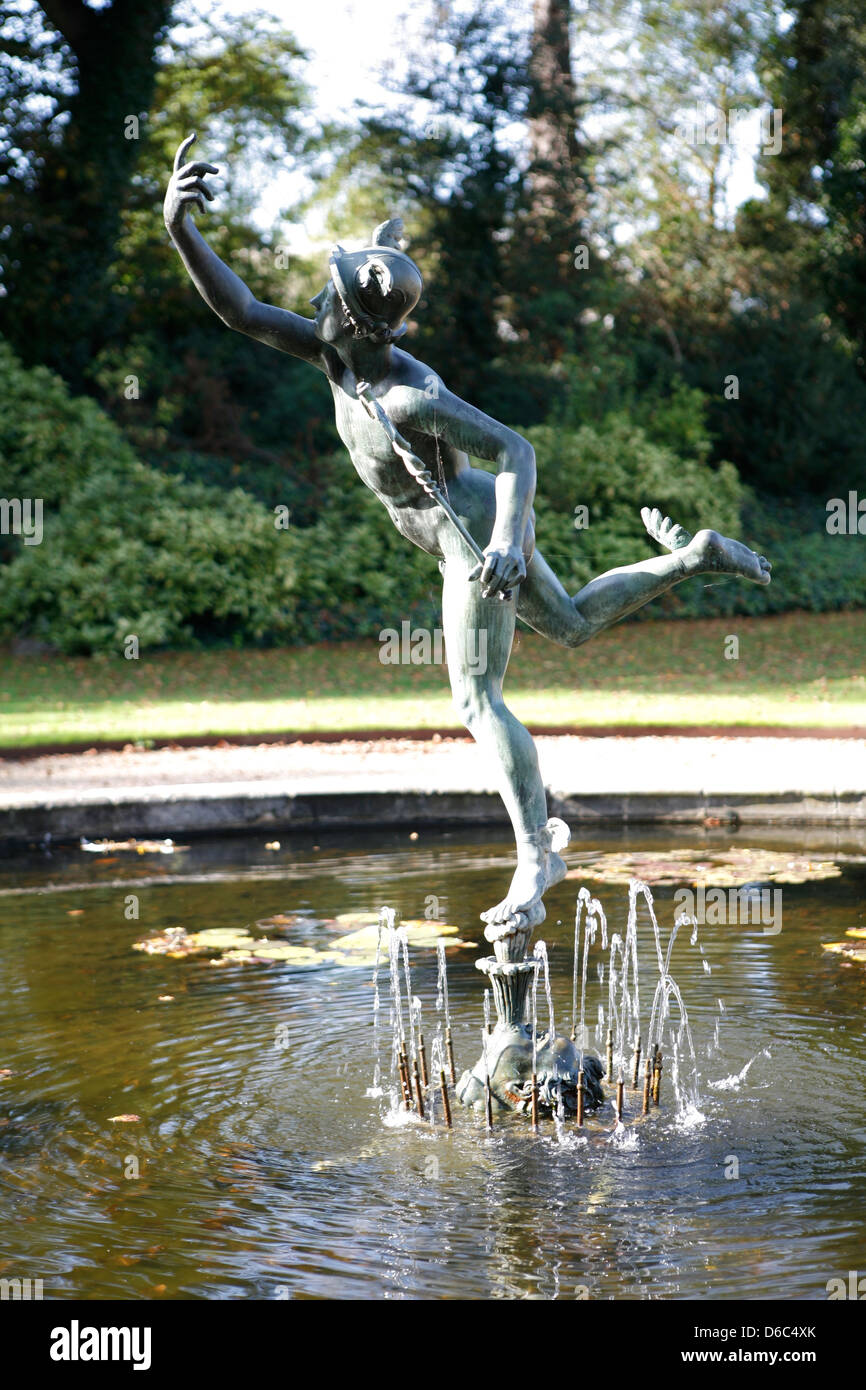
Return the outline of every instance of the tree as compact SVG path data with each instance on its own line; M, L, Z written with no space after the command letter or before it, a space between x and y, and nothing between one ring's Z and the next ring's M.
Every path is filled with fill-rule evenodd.
M27 362L48 362L73 382L82 382L88 362L102 336L109 277L122 210L140 149L139 126L146 118L154 90L157 45L169 21L172 0L118 0L97 10L79 0L43 0L40 9L52 32L49 38L35 10L6 4L1 14L7 27L4 48L6 56L33 60L44 47L62 67L53 86L54 107L48 139L34 139L32 106L24 122L25 157L17 159L7 143L3 167L2 220L8 230L3 247L0 329L16 346ZM18 100L16 114L23 117L26 104Z
M160 51L160 65L135 177L123 211L111 277L115 291L112 331L93 360L89 382L144 456L167 463L182 450L185 469L203 467L208 480L217 480L229 459L247 485L275 501L301 505L294 491L286 497L284 459L291 454L296 474L313 448L332 449L337 437L319 424L330 408L328 388L307 367L224 329L196 293L164 229L161 204L176 148L189 131L199 132L198 150L220 168L213 214L200 217L202 230L220 257L232 264L258 297L308 313L311 290L306 268L287 252L275 230L262 232L251 216L264 184L299 164L316 138L307 130L308 95L301 79L305 57L292 35L263 14L198 21L193 29L178 25ZM135 378L131 400L124 391L129 377ZM190 460L188 450L207 456L207 460Z

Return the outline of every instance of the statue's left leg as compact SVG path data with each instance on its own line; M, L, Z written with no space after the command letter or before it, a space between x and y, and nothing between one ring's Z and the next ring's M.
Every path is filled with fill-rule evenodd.
M443 625L453 699L459 715L488 760L514 828L518 857L517 868L505 899L483 914L488 940L518 928L534 926L544 920L543 892L565 875L566 865L553 847L553 832L547 829L546 797L532 736L504 704L502 685L512 646L515 623L515 602L482 598L479 583L467 580L475 561L461 549L443 561Z
M609 571L591 581L571 597L537 549L533 555L519 594L519 616L532 628L562 645L576 647L689 577L704 574L734 576L762 584L770 583L770 566L766 559L739 542L706 530L691 536L681 528L664 524L659 513L645 508L642 514L649 533L664 546L671 548L671 553Z

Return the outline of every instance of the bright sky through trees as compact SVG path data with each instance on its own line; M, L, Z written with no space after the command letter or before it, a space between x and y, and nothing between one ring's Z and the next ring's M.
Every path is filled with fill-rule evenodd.
M282 2L266 6L271 16L285 24L311 56L306 75L321 115L338 119L349 114L354 101L377 102L394 100L382 84L379 76L399 55L400 46L415 37L437 12L437 0L375 0L374 5L361 0L327 0L322 4L306 5ZM743 121L734 133L724 201L728 215L743 201L762 192L754 180L754 162L760 139L760 112L756 109L749 120ZM270 224L286 201L287 185L263 187L259 216L263 227ZM262 0L222 0L217 9L230 16L262 9ZM515 11L525 9L528 23L531 15L531 0L514 0ZM291 180L292 193L303 187L300 182ZM459 0L459 8L466 8L469 0Z

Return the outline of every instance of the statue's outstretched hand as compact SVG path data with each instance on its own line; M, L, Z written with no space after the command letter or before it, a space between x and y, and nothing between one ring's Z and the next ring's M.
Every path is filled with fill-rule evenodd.
M204 161L183 162L186 152L196 139L196 133L191 133L180 145L175 156L173 172L168 185L164 202L164 220L170 233L178 229L186 216L189 205L195 203L201 212L205 211L205 199L212 202L214 195L205 179L204 174L218 174L218 168Z
M512 589L526 577L525 559L521 547L489 544L484 551L484 564L478 563L469 575L469 580L480 579L482 596L488 598Z

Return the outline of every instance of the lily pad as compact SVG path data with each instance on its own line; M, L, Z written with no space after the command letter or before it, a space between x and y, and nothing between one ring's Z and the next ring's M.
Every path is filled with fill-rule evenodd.
M101 841L90 841L82 837L80 843L80 849L86 852L102 854L126 851L141 854L152 853L171 854L187 850L189 846L177 845L170 838L161 841L132 839L120 842L106 839Z
M653 886L738 887L748 883L796 884L839 877L842 871L835 861L815 859L761 849L736 846L725 849L705 848L701 850L675 849L662 854L647 852L599 854L596 859L568 871L566 878L627 885L631 879L637 878Z
M213 965L232 964L270 964L277 963L316 967L327 964L351 967L371 966L375 963L378 937L378 914L364 914L372 917L372 921L330 942L321 948L255 935L246 928L212 928L190 933L181 928L171 928L162 934L133 943L133 949L149 954L179 959L209 956ZM457 927L433 921L410 920L404 924L409 945L421 949L433 948L444 937L449 947L470 947L476 943L461 940ZM358 914L336 920L358 922Z
M844 956L845 958L866 964L866 945L857 945L847 942L836 942L834 943L821 943L823 950Z

